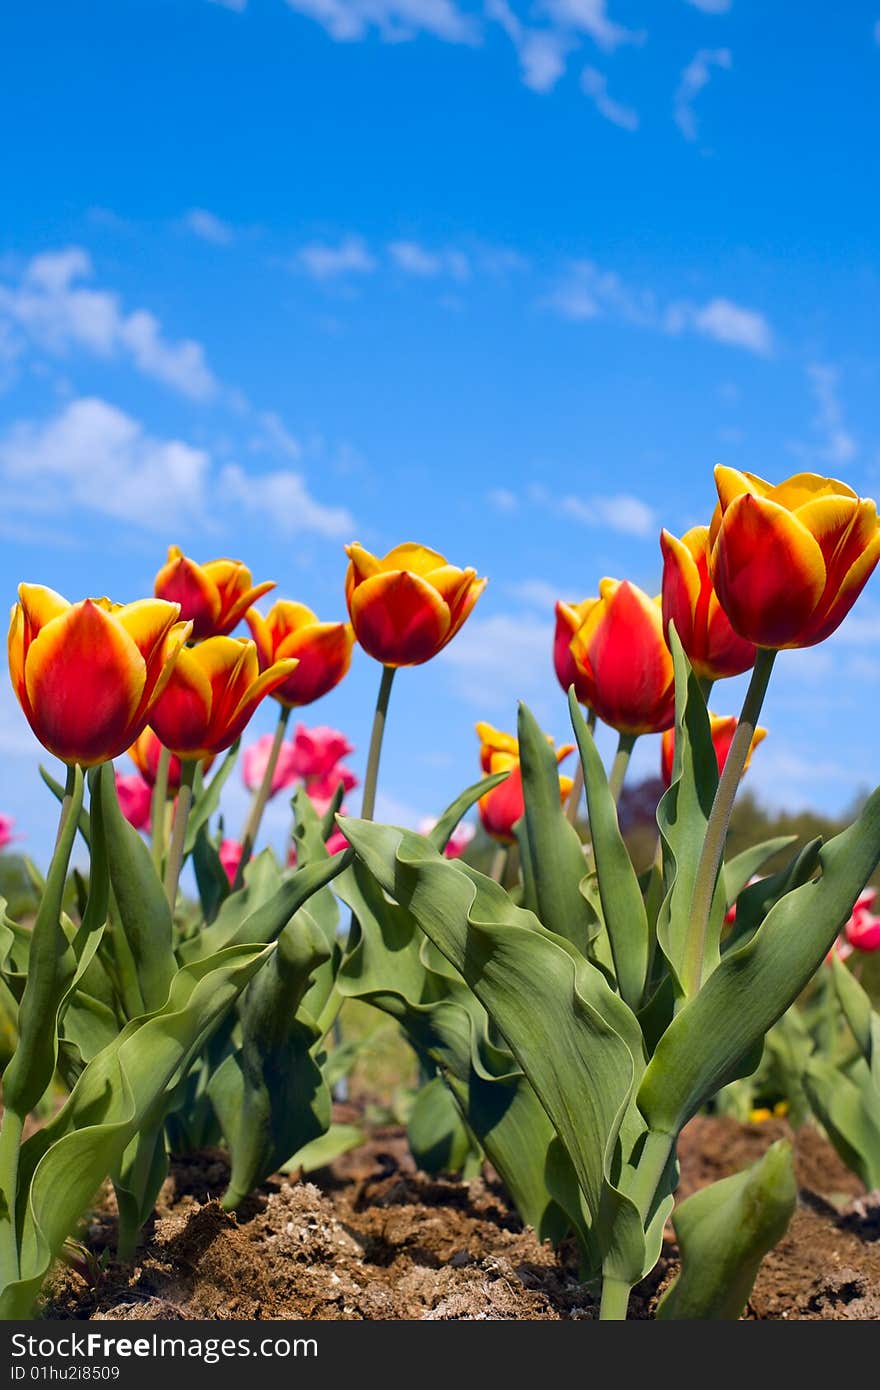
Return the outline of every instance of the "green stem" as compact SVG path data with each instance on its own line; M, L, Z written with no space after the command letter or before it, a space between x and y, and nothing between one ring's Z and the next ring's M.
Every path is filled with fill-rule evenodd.
M169 769L171 755L169 750L163 746L160 752L151 801L151 832L152 858L158 874L161 874L166 842L165 821Z
M497 883L502 883L504 878L509 856L509 846L500 844L496 848L492 861L490 872L490 877Z
M626 1320L631 1287L627 1282L612 1276L603 1276L600 1310L600 1320Z
M620 795L637 735L620 733L617 751L616 751L609 777L609 789L616 806Z
M0 1191L5 1209L0 1217L0 1280L6 1285L19 1277L20 1272L16 1210L18 1190L19 1155L24 1118L11 1110L5 1110L0 1131Z
M709 700L715 682L713 678L707 677L698 677L698 684L708 709Z
M384 666L374 716L364 784L361 817L366 820L372 820L374 815L380 758L390 695L396 668Z
M759 648L739 720L717 788L695 877L689 925L682 967L682 983L686 997L691 997L701 986L707 934L713 899L735 797L748 755L776 656L775 650Z
M167 900L173 914L176 901L179 879L183 861L186 831L192 800L193 783L198 765L196 761L182 759L180 783L166 867L164 886Z
M58 827L54 849L57 851L70 813L73 799L76 775L76 764L68 764L64 794L61 804Z
M272 784L284 737L291 714L291 707L281 706L272 745L261 782L254 796L251 808L242 838L241 855L232 886L232 892L241 887L245 868L249 863L265 809L272 793Z
M566 805L566 817L572 826L576 825L581 800L584 788L583 769L579 758L574 769L573 784Z

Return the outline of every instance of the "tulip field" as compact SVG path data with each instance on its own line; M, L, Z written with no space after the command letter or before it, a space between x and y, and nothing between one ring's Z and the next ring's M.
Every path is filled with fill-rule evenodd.
M778 835L731 848L739 787L768 732L759 721L774 667L844 625L880 558L878 509L843 482L803 472L776 484L723 466L714 514L679 538L661 531L662 594L648 594L628 579L583 573L583 597L560 595L552 651L569 738L557 744L523 703L504 729L477 723L471 782L437 818L410 829L377 818L383 747L395 739L394 686L432 680L431 662L467 625L488 580L422 544L402 542L382 558L353 542L340 557L339 611L327 620L253 576L246 557L198 562L172 545L151 594L127 605L22 583L10 617L9 672L22 717L45 750L45 797L57 799L58 834L49 863L33 863L0 816L2 859L21 867L21 893L4 901L0 941L3 1118L0 1133L0 1317L10 1319L151 1317L302 1318L774 1319L880 1317L880 918L874 914L880 858L880 788L829 837ZM321 722L321 700L347 677L355 644L374 664L377 696L361 786L349 763L357 737ZM661 734L661 761L638 855L623 814L637 739ZM288 803L291 828L281 855L266 845L266 808ZM240 828L223 811L230 777L242 778L252 800ZM740 715L728 714L723 682L749 674ZM248 724L264 701L276 714L275 732L252 738ZM606 767L594 736L599 723L615 732L616 752Z

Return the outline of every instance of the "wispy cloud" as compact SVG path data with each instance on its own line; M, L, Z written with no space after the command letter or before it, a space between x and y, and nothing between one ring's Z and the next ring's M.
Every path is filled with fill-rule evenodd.
M261 517L282 536L305 532L336 538L354 531L354 519L346 509L323 505L312 496L302 474L288 469L264 472L246 471L236 463L217 467L208 452L176 438L156 438L140 422L100 397L82 397L69 402L57 416L45 422L19 421L0 438L0 469L6 514L67 514L77 511L108 516L146 532L164 532L174 524L213 524L247 512ZM269 423L280 424L275 417L268 417Z
M475 21L449 0L285 0L291 9L318 22L334 40L341 42L363 41L371 31L376 31L383 41L397 43L412 39L422 31L450 43L471 44L479 41L479 31Z
M317 280L329 280L353 274L360 275L373 273L377 268L377 262L361 236L350 235L336 244L313 242L301 247L296 254L293 264Z
M586 525L616 532L620 534L643 538L656 536L659 532L659 525L653 508L635 496L626 493L610 496L593 496L582 498L571 495L564 497L559 505L563 514Z
M728 12L732 7L733 0L686 0L686 2L695 8L707 14L718 15Z
M231 245L235 238L234 228L230 225L208 210L200 208L193 208L186 213L183 219L184 226L196 236L201 239L216 245L225 246Z
M515 493L506 488L493 488L487 494L487 499L489 503L496 511L509 514L516 511L519 505L519 501Z
M674 120L685 139L692 142L698 139L698 129L694 106L697 96L710 82L713 68L728 70L732 68L732 54L728 48L699 50L682 72L679 84L674 97Z
M609 121L630 132L637 131L639 124L639 117L637 111L612 98L608 92L607 78L597 70L591 67L586 67L581 74L581 86L586 95L590 97L599 113Z
M564 589L545 580L539 579L527 579L505 586L507 592L527 606L547 612L553 612L557 601L565 595Z
M819 455L832 464L847 463L856 455L857 447L855 439L846 427L841 406L838 397L839 371L830 364L809 364L806 370L817 406L817 412L813 420L813 427L824 440Z
M388 244L388 253L395 266L407 274L421 278L435 278L439 276L447 275L457 280L466 280L470 273L470 265L467 256L460 251L449 249L437 251L429 250L417 242L409 240L397 240Z
M607 0L543 0L542 8L556 23L560 28L587 35L603 50L611 52L625 44L640 44L645 41L645 32L628 29L610 19L608 12Z
M439 658L454 671L457 690L469 702L486 711L513 711L517 699L549 686L552 675L551 659L553 632L552 613L545 621L521 615L472 616Z
M123 310L118 294L84 284L94 276L91 258L81 246L43 254L30 259L16 283L0 284L0 335L4 328L21 351L26 344L61 357L78 350L102 358L127 357L138 370L195 400L205 400L215 395L219 386L208 365L202 345L192 339L168 340L157 317L146 309Z
M486 14L502 28L515 48L520 64L523 83L536 92L549 92L564 74L568 55L578 44L572 35L553 29L537 29L524 25L506 0L486 0Z
M773 347L772 329L766 317L758 311L738 304L724 297L716 297L703 304L675 300L663 309L654 292L629 286L618 273L605 270L589 260L578 260L569 263L562 277L541 303L564 318L577 322L608 318L674 335L690 331L726 345L740 347L759 355L769 355Z

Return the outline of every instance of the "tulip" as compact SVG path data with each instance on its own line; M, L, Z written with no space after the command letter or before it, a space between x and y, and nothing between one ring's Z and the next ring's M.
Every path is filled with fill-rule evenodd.
M476 834L475 828L471 823L462 821L455 828L447 841L444 851L446 857L452 859L461 858ZM435 818L424 818L419 825L419 833L426 837L437 823Z
M492 757L497 753L518 756L518 742L515 736L498 730L486 722L480 720L475 727L480 743L480 761L482 770L488 774L491 770Z
M479 798L478 808L481 821L485 832L501 844L512 844L516 838L514 828L525 812L520 762L518 756L518 745L511 735L501 734L486 724L477 724L477 732L481 739L481 760L486 774L509 773L505 780ZM492 750L486 768L483 753L483 730L490 730L495 737L513 744L513 751L508 748ZM573 787L573 779L560 775L560 801L564 804ZM556 750L557 762L561 762L574 748L569 743Z
M880 950L880 917L875 916L871 910L877 897L878 889L868 888L859 895L851 915L844 928L845 937L850 946L863 952L871 952Z
M380 560L356 543L345 548L350 560L346 578L346 597L355 635L367 653L389 668L423 664L434 656L458 633L486 585L473 568L459 569L450 565L440 553L410 542L398 545Z
M754 666L756 652L753 645L736 634L715 593L709 573L708 550L709 528L697 525L679 540L663 529L660 542L664 561L662 592L662 616L663 630L668 639L670 621L674 622L678 637L694 671L701 678L711 681L740 674Z
M305 779L320 779L330 772L343 758L354 751L354 747L341 732L326 726L317 726L310 728L298 723L293 738L295 775Z
M320 623L313 611L302 604L279 599L265 617L255 609L250 609L245 616L258 650L261 666L265 669L278 659L295 656L299 663L293 675L274 692L274 697L282 706L295 707L310 704L331 690L343 679L350 667L354 635L351 625L347 623Z
M256 647L252 640L217 636L181 651L167 686L152 711L151 724L162 743L175 755L190 762L198 761L227 748L240 736L262 699L273 692L295 670L295 659L285 659L275 663L261 674Z
M825 639L837 628L856 600L880 558L880 529L875 502L860 498L847 484L808 473L797 474L775 487L752 474L720 466L714 472L720 500L711 524L709 567L718 598L737 634L758 646L773 650L811 646Z
M571 652L572 639L585 620L588 614L601 600L590 598L572 606L559 600L556 605L556 622L553 655L554 669L560 684L565 692L573 685L579 703L588 704L592 687Z
M13 834L14 818L4 814L0 814L0 851L6 849L17 837Z
M51 589L21 583L18 602L12 609L8 641L9 669L13 687L32 730L47 749L68 764L91 766L118 757L142 732L171 675L175 660L191 632L191 624L179 621L180 605L158 599L145 599L125 605L112 604L108 599L86 599L72 605Z
M150 786L140 774L129 775L115 772L115 780L118 802L123 815L136 830L142 831L149 829L151 818L151 806L152 794Z
M719 775L724 768L738 722L736 716L718 716L710 714L710 730L718 767ZM664 732L661 739L661 774L665 785L668 789L672 779L674 756L675 730L671 728ZM766 737L766 728L757 727L753 736L742 772L747 770L753 753L758 744Z
M220 559L201 565L186 557L177 546L170 546L166 563L156 575L155 596L179 603L182 618L192 621L192 636L194 640L229 634L257 599L276 586L273 580L253 586L250 570L239 561Z
M255 791L260 787L268 765L274 742L273 735L267 734L262 736L245 750L243 757L242 770L244 784L249 791ZM281 745L270 783L269 795L273 796L293 783L297 779L296 754L293 743L289 742Z
M343 764L339 764L319 778L309 779L306 783L306 790L320 816L326 813L341 783L346 794L358 786L358 779L351 769Z
M600 599L591 604L571 643L571 652L580 674L582 701L615 730L626 736L659 732L671 727L675 717L673 661L664 638L659 596L655 601L630 582L604 579L600 582Z
M150 788L155 787L163 745L151 728L146 728L128 750L129 756ZM170 757L168 767L166 786L166 796L173 797L180 788L181 768L180 760L176 757ZM214 760L212 756L202 762L202 772L208 772Z
M242 845L238 842L231 839L224 839L220 844L218 855L231 886L234 884L242 854Z

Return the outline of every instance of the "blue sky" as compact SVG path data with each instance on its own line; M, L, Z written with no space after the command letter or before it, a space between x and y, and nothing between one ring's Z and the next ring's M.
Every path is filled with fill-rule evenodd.
M491 578L471 621L439 661L401 675L394 692L379 813L406 822L437 811L477 772L475 719L511 728L522 696L557 737L566 734L565 704L549 669L553 598L593 594L602 575L628 577L656 592L661 524L678 533L711 514L713 463L749 468L775 480L806 467L835 475L876 497L880 470L877 197L880 4L757 3L753 0L485 0L94 0L87 5L36 0L5 13L0 58L5 213L0 241L0 576L10 604L19 579L50 584L72 599L103 592L123 601L147 594L171 541L199 560L230 553L329 619L343 615L344 542L380 549L415 538ZM838 636L818 650L782 656L765 710L770 736L755 757L749 781L768 803L839 810L880 776L880 736L873 716L880 684L880 582L875 578ZM7 686L0 699L1 802L38 855L50 841L55 809L32 773L40 754ZM378 670L360 652L347 682L305 716L345 728L363 758ZM718 713L738 707L741 682L715 690ZM656 740L642 740L636 773L656 770ZM236 787L226 808L233 833L246 805ZM270 728L275 708L260 712L253 732ZM274 808L269 831L279 835L285 812Z

